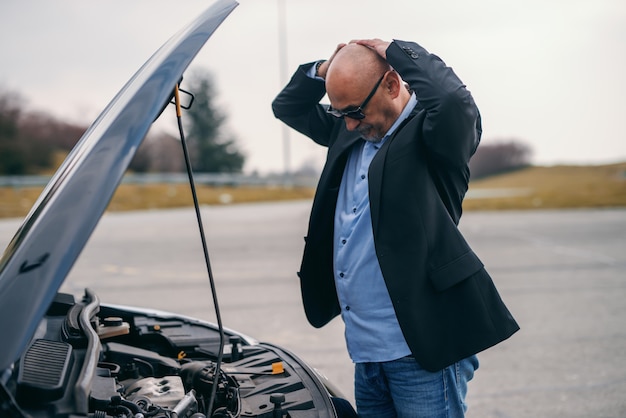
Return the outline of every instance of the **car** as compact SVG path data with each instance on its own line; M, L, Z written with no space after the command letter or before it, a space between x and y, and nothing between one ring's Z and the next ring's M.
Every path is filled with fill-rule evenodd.
M103 303L92 289L85 289L81 296L58 291L106 209L131 160L151 125L173 99L180 113L178 85L188 65L217 28L238 5L234 0L217 0L192 22L172 37L140 68L87 130L54 175L8 245L0 261L0 417L195 417L289 417L296 418L357 416L351 406L329 381L290 351L223 327L220 319L214 323L168 312ZM194 177L189 169L192 191Z

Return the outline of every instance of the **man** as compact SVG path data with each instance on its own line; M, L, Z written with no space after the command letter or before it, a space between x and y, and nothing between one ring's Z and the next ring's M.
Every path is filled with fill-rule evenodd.
M348 351L355 365L355 397L359 417L455 417L464 416L466 387L478 365L475 354L511 336L519 327L499 297L492 280L457 228L469 179L468 163L480 141L481 119L471 94L448 66L416 43L373 39L340 44L329 60L302 65L271 105L276 117L328 149L327 160L320 178L311 213L300 275L304 308L310 324L320 328L340 313L343 320ZM327 93L330 106L318 103Z

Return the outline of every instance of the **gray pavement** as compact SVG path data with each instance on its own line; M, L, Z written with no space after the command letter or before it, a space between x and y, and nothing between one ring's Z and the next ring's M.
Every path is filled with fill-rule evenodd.
M626 209L513 212L471 212L464 215L461 229L492 275L501 294L523 329L509 340L480 354L481 366L468 390L469 417L626 417ZM302 311L297 276L310 202L295 202L203 207L202 212L223 322L228 327L290 349L329 378L352 400L352 367L343 342L343 324L337 319L321 330L309 326ZM128 304L166 310L216 321L193 209L108 214L104 217L62 289L80 295L84 287L94 288L103 302ZM20 223L16 220L0 220L0 245L3 249Z

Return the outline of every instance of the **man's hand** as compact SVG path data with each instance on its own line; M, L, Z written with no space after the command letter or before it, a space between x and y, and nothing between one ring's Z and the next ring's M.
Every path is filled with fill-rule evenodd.
M354 43L365 46L377 52L382 58L386 60L386 51L390 44L390 42L379 39L365 39L361 40L354 40L349 43Z
M321 77L321 78L325 79L329 66L339 50L343 48L347 44L343 43L339 43L341 44L338 44L335 50L329 59L321 64L318 69L317 72L317 76Z

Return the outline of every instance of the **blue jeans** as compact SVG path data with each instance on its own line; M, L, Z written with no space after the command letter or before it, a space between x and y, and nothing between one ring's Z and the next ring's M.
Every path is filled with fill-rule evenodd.
M424 370L413 357L406 357L393 361L377 363L356 363L355 368L355 398L359 418L452 418L463 417L466 410L465 398L467 391L467 383L471 380L478 365L477 356L472 356L435 373Z

